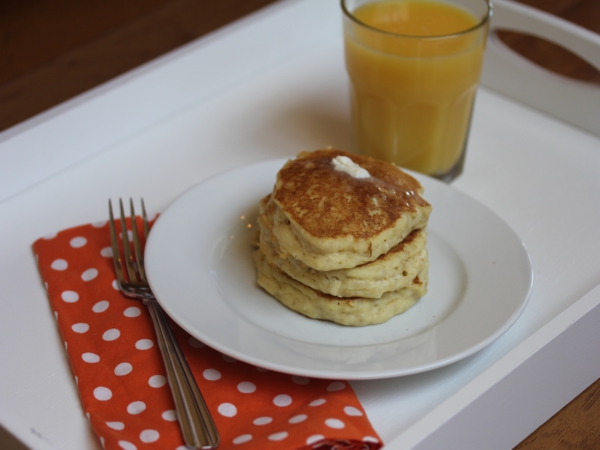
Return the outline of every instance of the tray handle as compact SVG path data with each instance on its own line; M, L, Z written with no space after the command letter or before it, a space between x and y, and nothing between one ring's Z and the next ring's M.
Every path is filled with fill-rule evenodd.
M496 30L505 30L525 33L548 40L565 48L588 62L600 71L600 36L584 28L552 15L524 5L505 0L494 0L490 39L486 53L482 76L482 84L509 97L592 133L600 137L600 87L588 83L570 79L543 69L514 52L497 37Z

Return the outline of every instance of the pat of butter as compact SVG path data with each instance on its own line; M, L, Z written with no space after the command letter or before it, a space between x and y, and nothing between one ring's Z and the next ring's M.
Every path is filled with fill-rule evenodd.
M332 159L332 163L336 171L337 170L342 171L350 175L355 178L370 178L370 173L359 165L355 163L349 158L345 156L340 155Z

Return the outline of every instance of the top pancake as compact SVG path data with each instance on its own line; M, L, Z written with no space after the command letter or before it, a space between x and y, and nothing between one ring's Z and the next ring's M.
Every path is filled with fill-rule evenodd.
M330 270L353 267L374 260L402 241L413 229L425 228L432 208L421 196L423 189L418 181L392 164L364 156L331 149L300 153L296 159L288 161L278 173L271 200L265 211L272 225L272 231L279 243L278 253L284 258L288 254L317 270ZM369 172L369 178L357 178L335 168L331 161L337 156L345 156Z

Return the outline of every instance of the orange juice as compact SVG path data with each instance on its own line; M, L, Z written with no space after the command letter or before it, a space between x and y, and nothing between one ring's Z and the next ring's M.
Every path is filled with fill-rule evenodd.
M487 15L483 20L465 9L451 4L425 0L384 0L359 6L344 18L346 67L351 81L351 99L356 148L359 152L392 162L404 167L445 179L460 172L472 109L481 69L487 33Z

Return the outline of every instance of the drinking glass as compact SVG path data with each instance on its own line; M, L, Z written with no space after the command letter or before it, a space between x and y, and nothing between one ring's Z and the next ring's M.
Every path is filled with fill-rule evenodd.
M489 0L342 0L345 60L350 81L352 118L355 151L387 161L449 182L462 172L474 101L478 87L492 9Z

